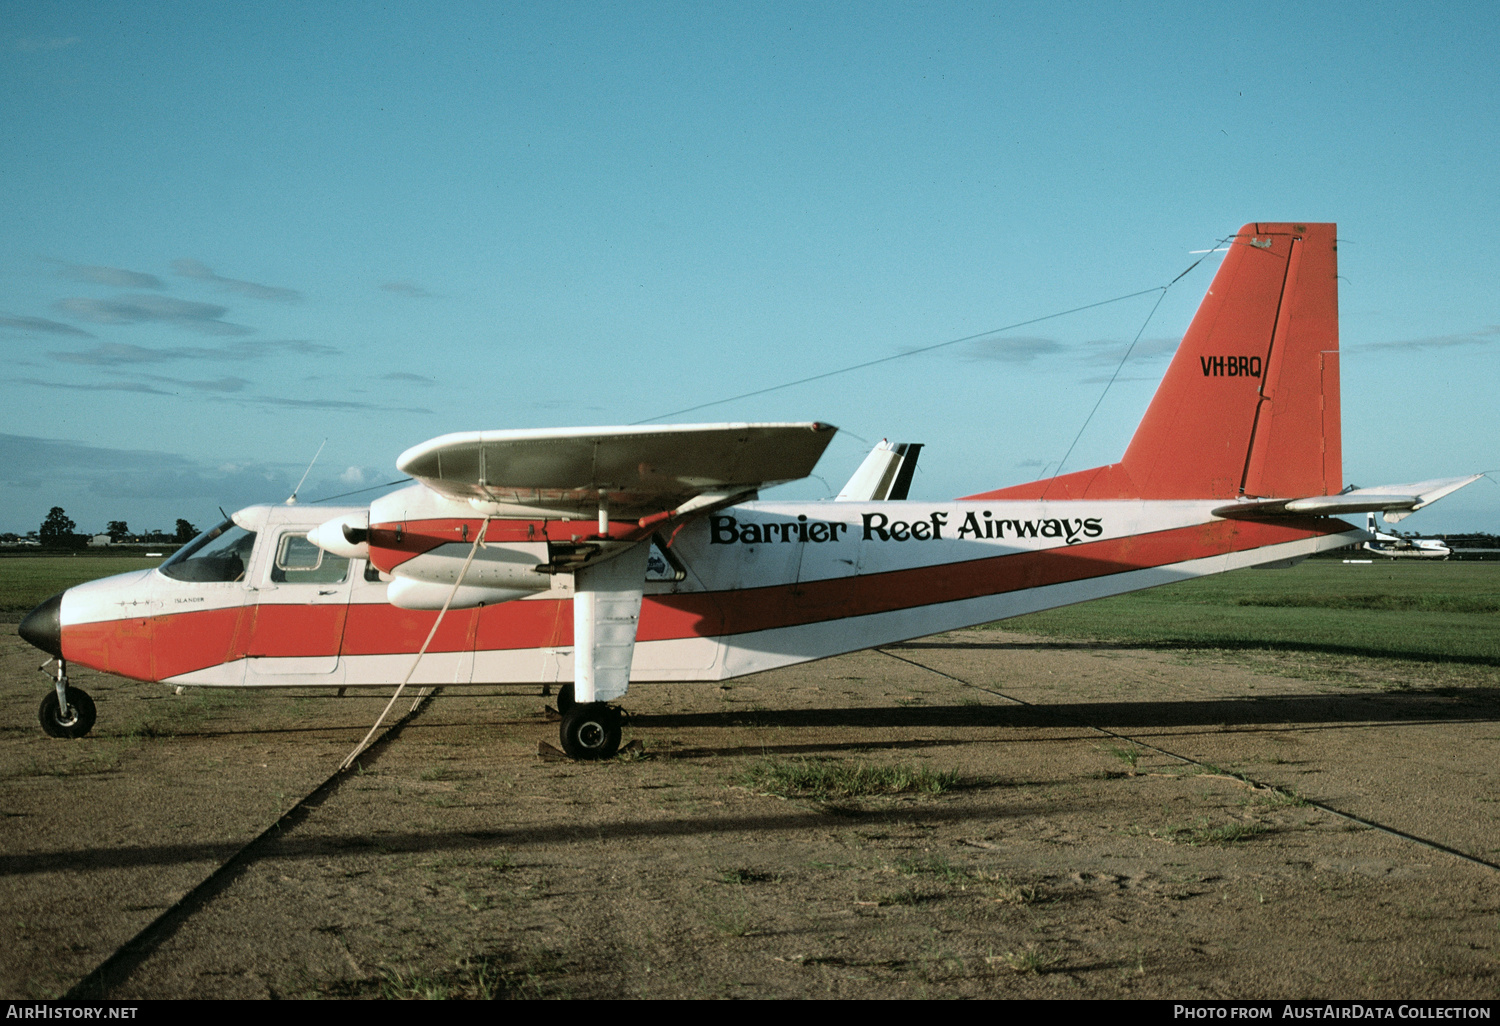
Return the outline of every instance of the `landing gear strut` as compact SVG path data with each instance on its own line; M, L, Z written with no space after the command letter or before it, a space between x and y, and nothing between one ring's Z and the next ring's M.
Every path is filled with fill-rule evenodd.
M69 687L65 662L59 657L54 683L54 691L43 699L38 713L41 726L45 733L55 738L79 738L88 734L96 721L96 707L89 695L81 689Z
M563 749L573 759L583 761L597 761L611 758L619 751L621 740L621 716L618 709L602 702L574 704L564 711L560 727L560 736Z

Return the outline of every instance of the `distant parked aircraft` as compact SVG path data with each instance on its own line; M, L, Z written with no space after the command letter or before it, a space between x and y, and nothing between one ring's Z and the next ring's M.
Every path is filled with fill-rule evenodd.
M1375 512L1367 514L1367 531L1374 536L1373 540L1363 543L1362 549L1388 558L1448 558L1452 551L1446 543L1437 539L1426 539L1387 534L1377 529Z

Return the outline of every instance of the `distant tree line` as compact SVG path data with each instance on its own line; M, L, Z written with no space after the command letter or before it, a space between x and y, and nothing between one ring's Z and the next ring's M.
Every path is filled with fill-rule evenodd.
M68 516L62 507L52 507L37 531L27 537L42 547L57 549L79 549L87 546L95 536L87 533L78 533L75 521ZM178 518L173 533L156 530L136 534L131 532L127 522L122 520L110 520L103 534L108 534L111 544L180 544L189 541L199 533L197 527L185 519ZM0 534L0 542L19 543L27 540L13 534Z
M1500 548L1500 536L1482 533L1463 533L1461 534L1441 534L1436 536L1455 548Z

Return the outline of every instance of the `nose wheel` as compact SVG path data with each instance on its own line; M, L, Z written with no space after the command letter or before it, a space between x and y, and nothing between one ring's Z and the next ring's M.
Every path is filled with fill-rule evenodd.
M68 687L66 691L67 705L65 710L56 690L43 699L39 709L40 724L45 733L54 738L79 738L88 734L96 721L96 707L90 696L80 689Z
M39 709L39 721L45 733L55 738L78 738L88 734L96 722L96 709L93 701L87 693L70 685L65 661L59 656L55 661L51 660L40 668L46 672L48 665L55 665L53 676L54 690L44 698Z
M611 758L618 752L621 742L621 716L619 710L605 703L576 704L564 712L560 727L560 736L563 749L572 759L583 761L597 761Z

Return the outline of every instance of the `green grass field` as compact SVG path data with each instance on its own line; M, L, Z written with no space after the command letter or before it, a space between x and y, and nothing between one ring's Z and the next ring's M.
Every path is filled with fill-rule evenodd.
M162 558L81 553L76 555L21 556L0 556L0 619L16 622L38 604L57 592L81 583L125 572L153 567L163 562Z
M1287 570L1245 570L1007 620L1006 629L1055 637L1178 651L1184 659L1210 657L1248 664L1268 672L1379 686L1500 686L1500 563L1448 562L1348 564L1330 560L1311 560Z
M1336 652L1352 655L1473 662L1500 666L1500 563L1458 562L1349 564L1319 559L1287 570L1245 570L1008 620L1005 626L1025 632L1164 647L1271 648Z

